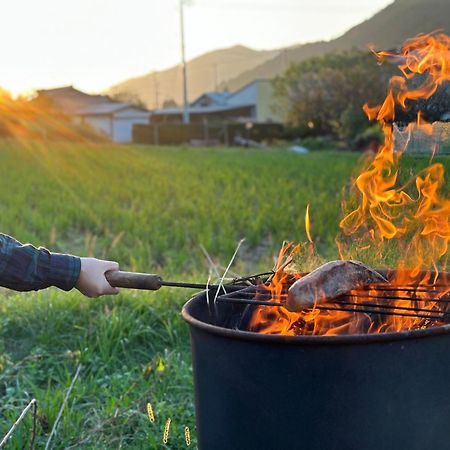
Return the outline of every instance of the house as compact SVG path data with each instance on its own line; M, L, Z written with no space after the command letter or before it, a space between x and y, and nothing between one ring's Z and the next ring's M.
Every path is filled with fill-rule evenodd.
M234 93L228 98L227 103L228 105L237 107L241 104L252 104L254 108L250 122L259 123L278 123L282 121L278 115L272 111L272 104L273 88L271 80L260 79L253 81Z
M126 143L132 142L132 135L133 125L138 124L145 124L149 123L151 113L147 110L127 103L117 102L104 95L89 95L70 86L58 88L47 90L38 90L35 101L42 101L49 102L56 108L71 119L72 123L77 124L87 124L91 126L99 132L110 138L113 142Z
M226 92L208 92L203 94L193 102L189 105L193 108L198 108L216 106L225 106L227 101L231 94L225 91Z
M271 81L260 79L250 83L234 93L224 92L209 92L202 95L189 105L188 109L191 123L231 122L260 123L280 123L282 119L271 110L271 105L273 89ZM150 122L154 123L178 123L182 122L183 108L178 107L153 110Z

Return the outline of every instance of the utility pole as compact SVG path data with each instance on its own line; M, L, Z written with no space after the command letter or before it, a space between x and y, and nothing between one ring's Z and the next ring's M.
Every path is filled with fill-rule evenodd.
M282 65L284 69L285 73L287 71L288 67L288 56L287 51L288 51L285 47L282 52Z
M214 90L217 91L218 91L218 83L219 85L218 78L218 63L214 63L213 67L214 73Z
M190 120L189 116L189 112L187 79L187 71L185 57L185 51L184 28L184 16L183 12L184 0L179 0L180 18L181 45L182 68L183 82L183 124L189 124Z
M154 72L153 75L154 93L154 100L155 108L158 109L159 109L159 85L156 72Z

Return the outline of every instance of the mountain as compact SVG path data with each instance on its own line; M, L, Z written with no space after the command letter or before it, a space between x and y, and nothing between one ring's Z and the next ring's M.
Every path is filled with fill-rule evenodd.
M218 86L239 74L259 65L275 57L280 50L257 51L240 45L229 48L212 51L193 59L187 63L187 68L189 92L189 100L194 100L204 92L217 90ZM181 66L177 65L166 70L154 72L122 82L112 87L107 91L108 95L115 96L119 95L124 99L140 98L149 108L161 107L165 101L174 101L178 104L182 104L182 75Z
M311 57L320 56L333 51L341 51L353 48L367 48L369 43L374 44L376 49L390 49L400 46L404 40L419 33L425 33L440 29L448 34L450 30L450 0L396 0L369 19L354 27L336 39L311 43L270 51L259 51L240 46L210 52L188 62L188 75L189 95L190 101L207 91L227 88L231 91L235 91L253 80L263 78L272 78L282 73L293 62L300 62ZM180 65L163 71L155 72L129 80L114 86L107 91L109 95L121 94L140 98L149 107L161 106L165 100L174 100L180 105L182 101L181 74Z
M293 62L300 62L311 57L320 56L333 51L341 51L353 48L365 48L372 43L376 49L390 49L398 47L407 39L419 33L428 33L438 29L450 33L450 0L397 0L371 18L352 28L341 36L331 41L321 41L284 49L272 59L235 77L227 83L227 88L231 91L238 89L254 79L263 78L272 78L280 74Z

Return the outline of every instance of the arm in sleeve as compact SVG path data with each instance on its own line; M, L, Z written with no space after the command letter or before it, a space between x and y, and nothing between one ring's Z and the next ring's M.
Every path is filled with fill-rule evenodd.
M37 248L29 244L24 245L11 237L0 233L0 286L19 291L26 291L43 289L52 286L68 291L74 287L80 274L81 262L79 258L74 256L55 253L51 253L46 249L41 247Z

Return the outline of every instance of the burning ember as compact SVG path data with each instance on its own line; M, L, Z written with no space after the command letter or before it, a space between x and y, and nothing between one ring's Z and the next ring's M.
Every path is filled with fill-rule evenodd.
M404 184L399 183L399 163L406 148L396 148L393 130L396 107L407 111L413 101L430 98L444 81L450 80L450 38L444 34L428 34L407 40L400 53L381 52L375 53L380 63L386 58L397 61L401 74L390 79L387 97L381 105L363 107L369 119L378 121L384 133L384 142L373 159L356 179L349 197L344 205L345 217L340 221L341 236L336 240L342 260L354 259L366 262L375 267L388 263L397 269L386 273L389 283L382 286L369 285L363 290L353 291L340 300L314 306L299 312L291 312L280 306L257 306L250 320L249 330L267 334L298 335L330 335L393 332L441 325L446 322L445 314L450 308L450 285L445 272L447 265L447 253L450 236L450 200L441 193L445 182L443 164L432 163ZM288 266L300 248L287 245L281 251L273 278L268 285L260 286L255 298L279 303L286 299L288 287L302 275L288 272ZM409 133L418 128L423 132L432 133L432 127L418 112L416 122L408 125ZM306 223L308 240L312 243L307 212ZM431 147L430 152L432 162L435 150Z

